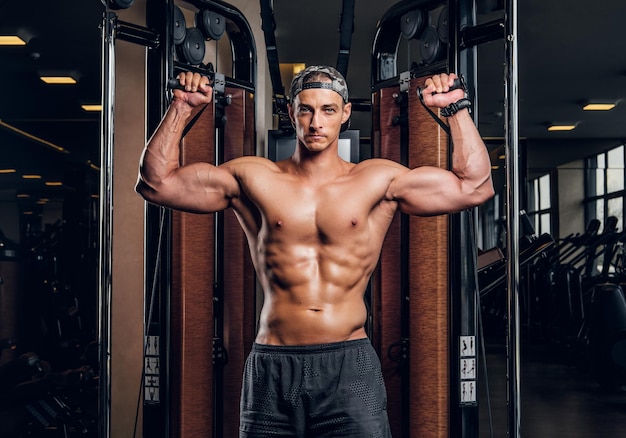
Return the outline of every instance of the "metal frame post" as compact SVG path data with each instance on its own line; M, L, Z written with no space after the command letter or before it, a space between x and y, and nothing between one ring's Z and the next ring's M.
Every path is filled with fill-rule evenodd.
M519 255L519 159L518 106L518 67L517 36L517 0L506 0L504 12L505 38L505 132L506 140L505 144L507 173L506 177L507 211L507 313L508 318L507 335L507 391L508 437L520 438L520 410L521 406L520 389L520 352Z
M114 128L113 123L115 75L115 32L117 16L107 10L104 14L102 28L102 102L101 125L101 162L100 183L99 262L99 327L98 340L100 360L99 387L99 437L106 438L110 436L111 406L111 384L110 380L111 366L110 360L111 340L111 300L112 278L112 255L111 240L113 224L112 185L113 147Z

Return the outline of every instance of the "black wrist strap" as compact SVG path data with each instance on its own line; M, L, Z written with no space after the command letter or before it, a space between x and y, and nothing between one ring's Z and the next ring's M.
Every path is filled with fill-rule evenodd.
M445 117L449 117L455 115L459 111L466 108L471 111L472 102L467 98L463 98L447 106L441 110L441 114Z
M463 98L458 101L442 109L441 114L446 117L456 114L460 110L464 108L468 108L471 112L471 101L467 98ZM421 87L417 87L417 92L419 99L422 105L432 117L449 136L450 134L450 130L449 126L442 121L425 103L423 98L422 91ZM467 88L462 77L461 76L460 82L467 95ZM452 109L454 105L456 109Z

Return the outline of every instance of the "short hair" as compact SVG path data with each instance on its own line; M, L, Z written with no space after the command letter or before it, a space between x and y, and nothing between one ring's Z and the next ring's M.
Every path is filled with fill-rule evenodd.
M338 93L346 104L349 100L348 87L345 79L341 73L332 67L318 65L316 66L310 66L299 72L292 81L290 91L290 98L292 102L302 90L317 88L330 89ZM320 81L320 79L327 79L331 82L324 81Z

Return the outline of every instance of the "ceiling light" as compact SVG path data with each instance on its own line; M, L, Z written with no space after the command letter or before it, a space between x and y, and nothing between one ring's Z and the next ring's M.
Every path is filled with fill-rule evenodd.
M555 125L551 125L548 127L548 131L571 131L575 129L576 128L576 124L563 124L559 125L557 124L553 124Z
M13 46L21 46L26 45L26 41L16 35L7 35L3 36L0 36L0 45Z
M583 110L588 111L608 111L612 109L616 106L616 104L612 102L589 102L583 106Z
M21 193L16 195L17 198L30 198L30 195L23 193Z
M55 187L61 186L64 184L60 181L46 181L45 184L46 186Z
M26 179L41 179L42 177L41 175L31 174L25 174L21 176L23 177L21 178Z
M62 147L40 138L19 129L5 122L0 119L0 126L10 130L20 135L42 144L51 148L57 151L65 154L69 154L70 152Z
M16 169L0 169L0 174L7 174L16 173Z
M100 104L84 104L80 106L83 110L91 112L95 112L102 111L102 105Z
M73 77L69 76L41 76L40 79L47 84L75 84L78 82Z

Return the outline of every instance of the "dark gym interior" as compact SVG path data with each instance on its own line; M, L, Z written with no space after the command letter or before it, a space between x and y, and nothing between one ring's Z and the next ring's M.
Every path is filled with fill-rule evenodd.
M176 403L177 392L162 382L162 404L147 403L145 369L151 357L142 330L150 336L152 312L164 321L164 300L152 307L151 292L166 296L166 281L155 287L152 280L169 277L153 265L157 252L176 253L175 240L159 246L159 213L146 207L132 190L141 146L126 139L149 137L167 94L162 72L151 59L172 35L145 24L162 4L182 9L189 18L203 3L241 12L244 22L229 17L230 43L253 47L254 80L246 77L230 82L255 95L256 154L271 155L280 118L271 102L275 98L258 1L150 1L60 0L56 2L0 0L0 36L19 35L25 45L0 45L0 147L0 433L1 437L133 436L164 437L172 424L186 422L184 414L163 414ZM510 431L510 388L507 380L512 352L508 348L507 205L513 184L520 198L519 288L521 432L526 437L618 437L626 431L626 313L624 252L626 96L626 41L621 31L626 4L615 0L553 2L526 0L516 6L519 84L519 182L509 182L507 164L507 67L511 62L505 49L505 8L515 1L356 0L347 77L355 112L351 129L358 133L357 160L374 156L373 93L398 78L375 71L378 31L394 8L439 10L449 4L473 4L476 22L471 30L460 33L466 46L474 45L476 62L471 88L477 100L474 116L490 153L497 196L476 212L476 281L478 286L476 379L479 389L476 403L453 408L470 409L471 431L450 432L448 436L503 437ZM286 87L292 65L337 64L343 2L336 0L273 0L277 54ZM87 111L80 105L98 105L107 100L106 13L118 18L115 69L115 133L111 163L106 153L106 110ZM425 39L403 27L394 62L398 71L437 71L452 49L440 38L439 58L430 66L420 49ZM113 301L107 303L103 240L103 212L108 212L116 239L137 238L127 243L134 251L113 252ZM102 352L103 327L112 331L114 353L110 358ZM46 84L40 76L72 76L76 84ZM217 37L206 41L211 51L231 52ZM591 103L616 105L607 111L585 111L582 106ZM235 69L217 62L213 71L235 77ZM202 436L231 436L221 424ZM103 396L103 386L112 390L111 410ZM249 24L254 38L238 40ZM550 131L551 125L572 125L570 130ZM116 310L134 306L136 318ZM115 194L115 209L103 197ZM225 387L223 397L238 398Z

